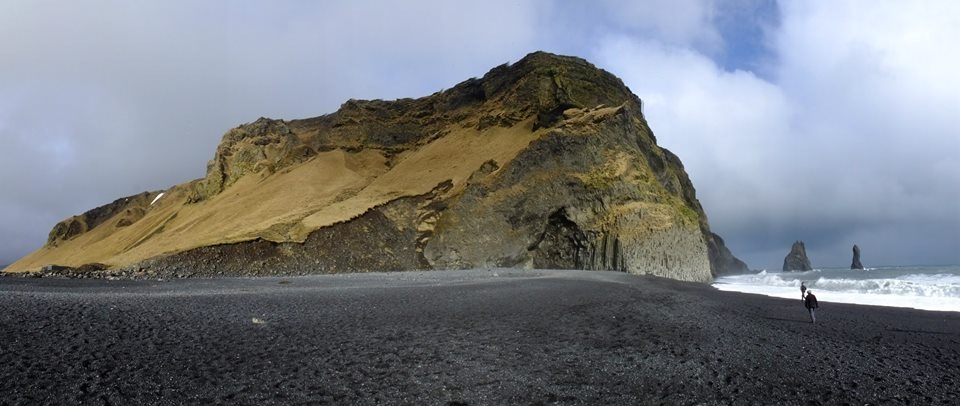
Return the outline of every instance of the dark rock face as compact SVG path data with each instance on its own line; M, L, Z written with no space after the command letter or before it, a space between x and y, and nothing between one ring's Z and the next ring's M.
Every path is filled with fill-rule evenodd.
M313 232L304 243L287 242L281 243L262 240L202 247L166 256L149 259L122 271L126 273L154 278L210 277L225 275L253 276L296 275L323 273L338 273L432 269L424 259L419 241L424 241L424 233L416 228L423 210L429 210L431 195L396 199L388 204L370 210L353 220L336 224ZM439 185L434 194L445 189L448 185Z
M865 268L864 267L861 262L860 259L860 251L859 247L855 244L853 247L853 256L852 260L851 269L857 269L861 270Z
M587 261L592 260L593 255L589 253L590 243L587 237L575 222L571 221L564 209L560 209L549 216L547 225L538 239L527 248L533 259L534 267L549 269L581 269L587 266Z
M785 257L782 271L808 271L813 269L806 253L804 243L801 241L796 241L792 246L790 253Z
M47 245L55 245L63 241L69 240L94 228L114 217L118 218L116 226L121 227L127 226L139 220L144 214L142 207L148 205L152 196L151 192L144 192L139 194L118 199L108 204L90 210L80 215L74 216L55 225L48 235Z
M726 247L723 239L717 234L710 232L711 239L708 241L709 245L709 251L711 263L713 266L714 276L750 273L750 270L747 264L733 255L731 251Z

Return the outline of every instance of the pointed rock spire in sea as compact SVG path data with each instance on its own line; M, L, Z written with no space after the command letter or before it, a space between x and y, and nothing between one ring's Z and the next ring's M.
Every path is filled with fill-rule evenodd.
M782 270L785 272L792 271L809 271L813 269L805 251L805 246L803 242L798 240L793 243L790 251L785 258Z
M860 260L860 250L858 246L854 243L853 248L853 256L852 260L851 269L863 270L864 268Z

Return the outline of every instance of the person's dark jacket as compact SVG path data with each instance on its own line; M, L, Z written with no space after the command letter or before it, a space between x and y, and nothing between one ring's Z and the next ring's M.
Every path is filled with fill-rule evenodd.
M818 303L816 297L812 293L808 293L806 296L805 303L805 307L809 309L814 308L818 308Z

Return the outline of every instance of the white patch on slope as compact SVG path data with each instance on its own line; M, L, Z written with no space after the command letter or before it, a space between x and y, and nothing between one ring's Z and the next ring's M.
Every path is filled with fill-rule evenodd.
M151 206L163 196L164 196L165 193L161 192L156 196L150 204Z

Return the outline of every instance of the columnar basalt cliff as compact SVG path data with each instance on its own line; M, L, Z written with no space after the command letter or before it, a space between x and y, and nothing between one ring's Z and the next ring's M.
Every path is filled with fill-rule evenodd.
M536 52L513 64L500 66L483 75L427 97L392 101L347 101L337 112L314 118L290 121L263 119L227 131L203 179L119 200L56 225L44 247L10 266L14 270L34 270L48 264L75 267L96 262L102 274L169 276L246 275L486 267L573 268L623 271L696 281L710 281L712 275L746 270L711 230L679 158L659 146L641 111L641 102L618 78L578 58Z

